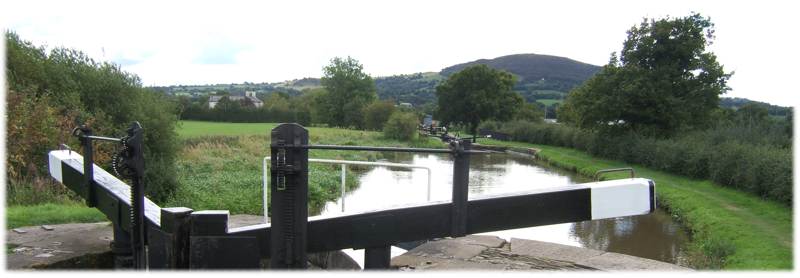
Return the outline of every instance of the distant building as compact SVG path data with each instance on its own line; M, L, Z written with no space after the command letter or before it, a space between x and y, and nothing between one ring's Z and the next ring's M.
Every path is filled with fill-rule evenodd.
M399 103L398 107L403 108L413 108L413 105L411 103L403 102L401 103Z
M264 103L259 99L255 97L255 92L250 91L246 91L244 96L210 96L208 103L210 109L213 109L219 102L222 98L226 97L232 101L240 101L244 106L251 105L254 107L258 108L262 107Z

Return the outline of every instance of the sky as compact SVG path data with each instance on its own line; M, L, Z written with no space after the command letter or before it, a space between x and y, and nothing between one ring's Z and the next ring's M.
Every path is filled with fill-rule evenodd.
M620 51L628 29L646 18L689 15L692 10L710 18L715 25L716 38L710 48L727 71L735 72L728 85L733 89L723 96L747 98L785 106L795 105L797 53L797 1L434 1L213 1L53 1L17 0L2 3L2 26L17 33L22 39L50 47L66 47L81 50L93 58L117 63L126 71L137 74L145 86L261 82L276 82L307 77L320 77L324 66L334 57L350 56L360 61L373 77L434 71L459 63L514 54L531 53L561 56L596 65L606 64L611 53Z

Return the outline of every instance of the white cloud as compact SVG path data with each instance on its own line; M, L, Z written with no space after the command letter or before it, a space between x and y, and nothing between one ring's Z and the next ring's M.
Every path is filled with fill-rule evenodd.
M393 1L310 1L252 2L143 1L127 2L17 1L3 11L6 26L16 31L22 38L36 43L80 49L93 57L118 62L126 70L138 74L146 85L279 81L321 75L321 68L334 56L351 56L361 61L370 74L377 76L439 70L455 63L519 53L533 53L563 56L598 65L606 63L610 53L620 49L627 29L640 22L643 17L682 16L694 11L710 16L717 28L717 39L712 48L728 70L737 70L729 85L735 89L729 95L787 105L794 103L788 94L792 73L788 66L797 64L796 44L792 29L796 22L790 2L761 1L757 2L691 1L648 2L640 1Z

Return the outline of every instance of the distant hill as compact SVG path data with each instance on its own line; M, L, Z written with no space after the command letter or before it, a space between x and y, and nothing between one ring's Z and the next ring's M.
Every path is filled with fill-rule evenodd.
M516 75L519 83L531 87L543 90L568 91L585 81L599 71L601 67L576 61L568 58L548 55L528 54L516 54L490 59L482 59L466 63L455 65L444 69L439 73L446 77L467 67L478 64L483 64L496 69L504 70Z
M517 76L518 82L513 89L520 93L529 102L537 101L550 104L559 102L571 89L585 81L599 71L600 67L557 56L530 54L516 54L490 59L483 59L451 66L443 69L439 72L431 72L397 75L374 78L379 99L393 99L399 102L407 102L417 106L434 103L436 99L435 94L435 87L450 75L469 66L477 64L485 64L493 68L507 71ZM297 95L303 90L321 86L319 78L303 78L283 82L203 85L177 85L153 88L169 94L176 95L188 95L196 97L222 91L234 94L241 94L245 91L254 91L262 96L275 91L283 92L292 95Z
M472 65L483 64L496 69L507 71L517 76L518 82L513 89L523 95L527 101L532 102L545 99L554 100L563 99L570 90L579 85L599 71L601 67L576 61L568 58L547 55L529 54L516 54L490 59L483 59L455 65L445 68L438 73L420 73L376 78L376 86L380 99L392 98L402 102L409 102L416 106L435 100L435 86L450 75Z

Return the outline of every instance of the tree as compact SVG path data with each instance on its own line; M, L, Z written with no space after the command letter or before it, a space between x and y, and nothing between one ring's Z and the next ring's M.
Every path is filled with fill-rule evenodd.
M540 107L533 103L529 103L525 102L527 103L523 103L519 110L517 112L514 118L518 120L522 120L530 122L542 122L544 118L544 113Z
M365 128L369 130L382 130L384 125L389 118L397 109L395 106L393 101L375 101L365 108Z
M344 59L336 57L331 60L330 64L323 68L324 75L321 79L321 83L328 93L321 100L325 103L322 106L327 116L326 121L330 126L364 128L364 108L377 98L374 81L369 75L363 72L363 66L355 59L348 57Z
M485 65L474 65L452 75L435 89L438 97L438 106L437 115L445 125L452 123L466 124L473 135L477 133L477 128L481 121L492 119L503 121L512 119L524 101L520 95L511 90L516 81L514 76L507 72L493 69Z
M304 89L298 97L296 97L297 101L294 107L301 107L301 109L309 113L309 123L327 123L328 118L327 115L327 108L324 99L327 98L327 91L323 88L314 88L312 89Z
M681 18L667 18L656 20L644 20L641 24L630 29L619 59L613 53L608 64L596 75L570 93L559 114L560 119L583 128L607 132L632 131L650 135L669 136L679 131L707 126L710 122L712 111L718 106L719 96L729 89L726 84L731 75L724 72L723 67L717 62L714 54L705 49L713 40L714 28L709 19L696 14Z

